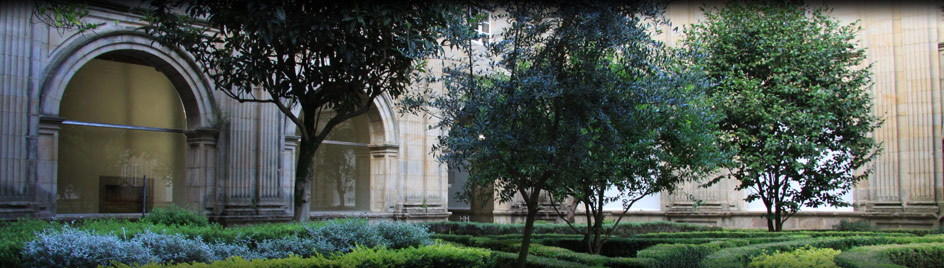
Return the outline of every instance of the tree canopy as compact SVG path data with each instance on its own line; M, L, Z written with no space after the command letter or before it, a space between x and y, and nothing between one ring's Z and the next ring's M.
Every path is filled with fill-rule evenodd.
M857 25L842 25L835 19L828 16L826 9L811 9L799 4L730 3L723 9L706 10L706 20L688 30L685 43L706 56L701 64L719 84L711 92L718 110L726 116L718 126L725 132L721 144L735 154L730 176L740 181L737 190L749 190L746 201L761 200L767 209L768 230L780 231L785 220L805 206L848 206L840 197L871 172L868 164L881 148L869 134L882 123L879 118L871 114L872 102L868 89L871 85L869 65L865 64L865 51L857 46L855 39Z
M406 91L423 60L442 51L439 40L458 10L450 3L407 3L376 1L306 1L212 0L182 1L155 1L148 19L151 24L144 29L163 44L187 51L215 83L216 89L241 102L269 103L277 107L299 130L301 138L294 193L294 220L304 221L309 218L310 183L314 167L312 160L316 150L334 127L346 120L368 112L375 100L385 94L395 98Z
M498 7L493 16L510 24L498 36L483 47L470 41L463 48L467 58L454 61L452 66L447 66L443 93L431 92L417 98L419 107L430 107L442 117L437 126L447 133L439 138L438 157L452 167L470 171L465 195L480 194L487 198L494 195L502 202L512 201L516 195L523 197L528 213L517 265L523 265L542 195L550 191L556 195L580 194L581 200L596 201L596 192L583 192L583 184L602 190L614 185L622 191L632 191L638 187L636 180L652 180L652 189L658 191L689 176L681 171L699 171L713 141L710 128L714 125L706 104L698 102L708 83L693 70L685 68L648 35L646 19L655 19L661 9L650 3L579 3L571 6L560 3L514 3Z

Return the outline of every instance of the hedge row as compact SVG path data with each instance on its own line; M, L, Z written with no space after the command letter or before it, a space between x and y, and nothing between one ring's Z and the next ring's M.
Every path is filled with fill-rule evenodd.
M507 224L487 223L465 222L437 222L428 224L430 231L441 234L476 235L488 235L519 234L523 233L524 224ZM654 221L650 222L625 222L618 225L616 230L613 231L613 235L620 236L628 236L647 233L672 232L713 231L721 231L720 227L697 225L693 224L663 221ZM566 224L535 224L534 234L578 234L571 227ZM612 224L604 224L605 229L613 226ZM580 225L577 230L582 230Z
M828 237L794 240L781 242L758 244L732 248L722 249L705 257L700 264L703 267L745 267L751 258L762 254L766 252L783 251L789 251L808 246L819 248L830 248L840 250L846 250L854 247L887 244L900 244L944 242L944 236L907 237L897 236L856 236L852 237Z
M796 231L770 232L763 230L733 230L731 231L702 231L690 232L668 233L652 233L636 235L636 237L649 238L710 238L714 239L719 238L758 238L781 237L838 237L861 236L897 236L908 237L916 235L906 231L899 232L893 231L885 231L881 232L873 231L810 231L806 230Z
M944 243L919 243L915 244L892 244L869 246L857 247L843 252L835 258L836 263L842 267L859 268L871 267L880 268L885 267L889 268L896 267L944 267Z
M569 249L544 244L545 238L536 238L529 248L529 259L532 256L549 258L567 262L578 263L582 265L613 267L652 267L653 259L648 259L621 257L611 257L580 252L575 252ZM469 246L474 247L486 248L491 250L516 254L520 248L521 242L520 238L501 236L480 236L458 235L434 235L433 237L446 241L458 243Z
M163 267L291 267L497 267L496 262L502 258L493 258L489 250L438 244L427 246L394 250L390 249L375 249L360 247L347 254L325 257L321 255L305 258L298 256L276 259L257 259L249 260L238 257L207 263L158 264L152 263L141 266L125 264L115 264L114 267L126 268L139 267L148 267L152 268Z
M372 247L402 248L430 244L430 235L424 226L404 223L389 222L370 224L365 221L355 219L328 221L310 224L273 224L225 229L216 225L166 225L143 221L132 223L121 220L97 220L77 223L73 226L33 220L25 220L8 223L0 227L0 237L4 238L0 254L0 267L36 266L55 267L62 265L79 266L94 266L112 261L130 262L204 262L224 259L233 256L249 259L282 258L293 254L305 257L317 254L330 254L349 251L356 245ZM234 241L211 236L204 237L193 233L214 234L206 230L215 230L234 235ZM273 230L272 234L264 234L266 230Z
M749 241L744 239L730 239L701 244L661 244L644 249L638 252L637 257L642 258L649 258L654 260L652 267L669 267L673 268L682 267L697 267L701 260L710 254L724 248L740 247L749 245Z

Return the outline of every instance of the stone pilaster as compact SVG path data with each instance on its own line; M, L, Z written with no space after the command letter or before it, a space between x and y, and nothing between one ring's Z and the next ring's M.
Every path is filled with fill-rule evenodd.
M282 204L288 204L289 209L294 208L293 201L294 187L297 158L297 152L301 137L294 135L285 135L281 159L281 186L280 190L282 195Z
M6 1L0 4L0 55L0 202L0 215L8 215L12 217L24 216L34 212L34 194L35 187L29 164L27 150L30 146L27 133L30 126L30 72L33 62L31 58L31 3L24 1Z
M198 129L185 132L187 139L188 146L186 168L186 189L187 203L196 206L212 216L220 213L219 203L222 199L218 194L217 183L219 179L217 175L218 152L217 143L218 143L219 131L215 129Z
M401 184L402 180L398 175L398 162L399 147L396 145L384 144L382 145L373 145L369 147L370 151L370 199L369 211L374 213L387 212L392 212L394 207L403 202L397 193L397 185Z
M36 201L41 210L39 213L44 216L51 216L55 215L56 209L57 194L58 162L58 146L60 126L64 118L43 116L45 117L40 117L39 132L37 143L37 150L36 191Z

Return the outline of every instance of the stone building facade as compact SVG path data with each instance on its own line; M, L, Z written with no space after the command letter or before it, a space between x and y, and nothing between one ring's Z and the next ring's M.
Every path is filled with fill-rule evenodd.
M221 94L184 51L160 45L137 29L143 18L122 4L91 4L86 21L103 25L84 33L50 27L36 19L34 1L5 1L0 4L0 108L0 148L0 218L30 217L135 216L146 210L172 204L204 212L212 218L226 222L290 219L296 155L299 138L293 125L272 105L236 102ZM335 217L365 217L421 221L446 219L446 169L429 154L438 131L428 130L429 116L400 114L389 97L378 98L369 113L337 127L319 151L318 172L313 183L312 218Z
M273 106L236 102L215 91L212 83L184 51L159 45L138 30L142 20L125 5L92 4L88 21L105 23L93 31L81 33L51 27L36 20L32 1L2 1L0 9L0 218L37 217L136 216L143 210L172 204L195 209L223 222L290 219L296 149L299 139L293 126ZM858 185L852 197L856 206L852 211L802 212L785 224L785 228L827 228L842 219L867 220L882 227L939 227L944 211L942 107L941 45L944 41L944 15L938 2L911 2L907 3L833 4L833 15L845 23L860 21L859 39L873 65L875 111L886 123L873 135L885 145L884 153L873 163L874 175ZM394 99L379 98L370 113L340 126L324 145L316 164L320 169L313 185L312 218L348 216L421 221L446 219L515 222L523 218L524 209L519 203L455 202L452 193L461 187L463 174L451 173L430 154L439 131L427 129L434 117L398 113ZM656 210L629 213L630 220L668 220L736 227L764 228L765 221L743 201L744 193L733 191L734 181L724 181L705 190L690 182L679 193L659 195ZM703 18L698 3L675 3L668 7L665 16L680 28ZM677 43L681 34L668 28L658 38L669 43ZM503 23L493 20L479 30L495 35ZM693 206L692 200L702 200L701 206Z

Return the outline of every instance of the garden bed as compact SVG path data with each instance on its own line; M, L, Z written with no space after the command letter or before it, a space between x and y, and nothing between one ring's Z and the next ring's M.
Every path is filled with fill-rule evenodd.
M158 210L137 222L124 219L95 219L65 223L24 219L0 224L0 267L84 267L100 265L124 267L167 267L172 266L201 267L504 267L515 261L521 242L521 225L446 222L422 224L387 222L368 222L362 219L347 219L301 223L277 223L224 227L181 209ZM944 260L944 235L926 231L791 231L774 233L756 230L722 230L718 228L668 222L622 223L616 233L604 246L600 255L587 253L582 237L566 225L538 223L529 252L528 267L783 267L776 264L788 260L798 265L826 262L844 267L940 267Z

